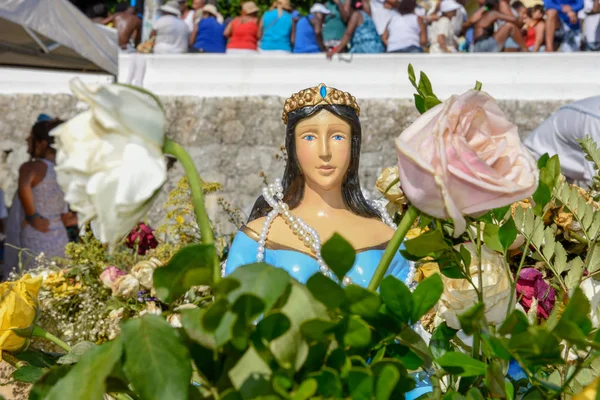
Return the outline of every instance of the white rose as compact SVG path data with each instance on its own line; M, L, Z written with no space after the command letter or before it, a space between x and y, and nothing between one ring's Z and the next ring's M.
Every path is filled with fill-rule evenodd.
M131 275L127 274L118 277L114 282L112 288L112 295L118 297L133 297L138 294L139 290L140 283L136 278Z
M142 311L140 312L140 316L142 316L146 314L155 315L160 315L162 314L162 310L156 303L151 301L147 303L146 308Z
M166 126L166 117L160 105L149 95L132 88L118 85L109 85L90 88L77 78L70 82L71 89L76 96L90 105L89 109L51 131L55 137L57 181L65 193L65 199L79 215L81 225L91 221L93 231L101 242L113 245L129 232L143 217L151 206L154 197L166 180L166 164L162 151Z
M511 285L507 273L507 266L503 257L498 253L482 245L482 271L483 295L486 319L492 325L497 325L504 321L507 312L511 289ZM477 293L471 284L465 279L451 279L442 275L444 290L437 307L437 312L440 317L447 322L448 326L454 329L460 329L460 324L457 316L463 313L478 302ZM469 271L473 283L478 287L478 259L476 253L476 247L474 243L464 243L465 248L471 253L471 263ZM514 303L516 297L512 295Z
M597 328L600 326L600 317L599 313L600 299L600 282L592 278L587 278L581 283L580 287L589 300L591 304L591 313L593 326Z
M147 289L153 289L153 273L156 268L163 264L156 258L150 258L152 259L139 262L131 269L131 274L139 281L141 285Z
M174 314L170 314L167 318L167 321L172 327L177 328L181 328L182 326L182 318L180 313L172 313ZM198 308L196 305L192 304L184 304L180 306L175 308L174 311L178 311Z

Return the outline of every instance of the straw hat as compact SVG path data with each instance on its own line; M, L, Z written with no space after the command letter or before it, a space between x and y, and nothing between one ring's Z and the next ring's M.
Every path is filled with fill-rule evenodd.
M177 0L171 0L166 3L166 4L162 5L159 9L164 12L172 14L178 17L182 16L181 15L181 12L179 6L179 4Z
M212 14L213 16L217 17L220 15L216 7L212 4L208 4L203 7L203 12L206 13Z
M258 13L260 9L258 7L255 3L254 1L248 1L244 3L243 2L242 9L246 14L249 14Z

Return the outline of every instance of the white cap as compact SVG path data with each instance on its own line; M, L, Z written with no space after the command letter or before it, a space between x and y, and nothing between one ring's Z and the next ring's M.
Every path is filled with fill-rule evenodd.
M453 11L458 10L463 7L460 4L454 0L443 0L441 3L440 8L440 12L444 13Z
M332 12L323 5L324 4L319 3L315 3L310 9L310 13L321 13L325 15L327 15L331 13Z

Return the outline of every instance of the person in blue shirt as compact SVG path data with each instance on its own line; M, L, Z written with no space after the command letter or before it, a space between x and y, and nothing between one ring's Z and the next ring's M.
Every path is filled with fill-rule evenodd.
M260 51L265 51L285 53L290 53L292 49L291 46L291 36L293 24L293 18L291 13L292 9L289 0L277 0L272 6L270 10L265 12L259 24Z
M545 43L546 47L546 51L551 52L556 51L557 47L555 41L555 35L558 31L563 38L563 41L568 40L568 36L573 34L579 30L578 12L582 9L584 5L583 0L544 0L544 6L546 10L546 38Z
M293 53L317 53L326 51L323 41L323 36L322 32L325 16L331 13L323 4L317 3L311 7L309 16L302 17L294 24L292 32Z
M224 35L225 25L219 22L218 19L219 14L215 6L211 4L206 4L203 9L203 18L199 21L197 26L193 33L190 36L190 43L196 51L204 53L225 53L227 40Z

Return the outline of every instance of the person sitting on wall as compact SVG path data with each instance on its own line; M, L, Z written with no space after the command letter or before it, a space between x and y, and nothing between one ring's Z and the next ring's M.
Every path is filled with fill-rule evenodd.
M546 51L552 52L557 50L558 47L556 42L560 41L563 45L563 50L573 50L575 39L580 29L578 17L578 12L583 9L584 4L582 0L544 0L544 5L546 9Z
M234 18L226 27L223 35L229 39L226 50L228 54L237 53L256 53L258 44L258 17L259 7L252 1L248 1L242 4L241 16Z
M116 13L100 21L104 26L112 23L117 30L118 36L118 42L120 49L126 52L135 52L136 46L141 43L142 25L142 20L136 15L135 8L130 6L126 3L118 3L115 9Z
M171 0L159 8L162 14L153 24L153 29L150 36L155 38L155 44L152 51L156 54L186 53L188 49L188 43L189 31L184 21L180 19L181 13L179 3L175 0Z
M309 16L300 18L293 26L292 35L293 53L317 53L326 51L324 43L322 30L325 17L332 12L320 3L316 3L311 7Z
M203 11L203 17L200 21L189 39L190 44L194 50L192 51L203 53L225 53L226 49L226 37L224 36L225 26L217 21L219 14L215 5L209 4L204 6Z
M560 161L562 172L569 182L575 183L586 188L595 174L593 164L587 161L578 141L590 135L596 143L600 143L600 95L573 102L563 106L540 125L523 141L526 147L538 158L547 153L551 156L558 154Z

